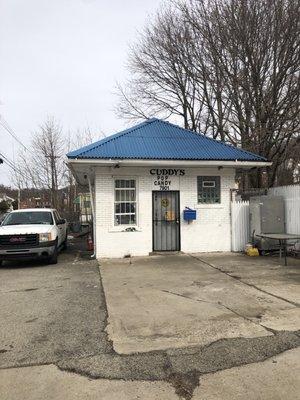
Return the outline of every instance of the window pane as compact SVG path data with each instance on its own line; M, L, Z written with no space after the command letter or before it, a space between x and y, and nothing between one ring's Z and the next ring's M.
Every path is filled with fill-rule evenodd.
M136 224L136 216L137 215L134 214L130 215L130 224Z
M128 213L135 213L135 203L124 203L125 207L125 211L123 212Z
M135 190L131 190L130 193L130 199L131 201L135 201L136 199L136 191Z
M115 204L115 214L118 213L120 213L121 212L120 203L116 203L118 204Z
M128 190L126 190L124 191L125 197L125 201L128 201L129 199L129 195Z
M121 218L121 224L124 225L129 225L130 223L130 217L132 216L128 215L122 215Z

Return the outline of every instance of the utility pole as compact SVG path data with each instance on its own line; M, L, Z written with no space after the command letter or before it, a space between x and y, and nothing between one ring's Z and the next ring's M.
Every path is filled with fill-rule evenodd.
M45 155L45 157L50 159L51 180L51 199L52 207L57 208L58 208L58 191L57 178L56 159L58 159L60 157L53 154L49 154L51 155Z
M21 194L21 190L19 186L18 191L18 209L22 208L20 206Z

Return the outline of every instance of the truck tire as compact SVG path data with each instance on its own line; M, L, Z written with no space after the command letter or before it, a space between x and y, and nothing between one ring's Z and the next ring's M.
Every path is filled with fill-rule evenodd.
M57 242L56 242L54 251L52 255L48 258L48 263L51 264L57 264L58 258L58 249Z

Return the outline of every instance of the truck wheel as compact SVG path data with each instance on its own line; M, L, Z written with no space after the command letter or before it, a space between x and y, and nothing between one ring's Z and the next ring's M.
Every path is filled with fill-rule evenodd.
M58 251L57 244L56 242L55 247L53 254L49 257L48 262L50 264L57 264L58 258Z

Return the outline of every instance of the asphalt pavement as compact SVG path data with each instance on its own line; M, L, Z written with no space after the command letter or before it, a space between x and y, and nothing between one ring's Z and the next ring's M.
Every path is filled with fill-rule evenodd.
M208 380L214 373L242 367L253 365L257 366L255 370L259 371L259 366L270 360L276 361L277 356L300 345L299 331L275 331L266 336L256 337L234 337L222 338L207 345L198 345L165 349L128 354L117 353L107 333L108 316L105 294L102 284L101 273L97 261L90 259L90 255L79 250L79 246L71 246L69 250L60 254L58 265L47 265L42 262L6 263L0 269L0 398L19 400L47 399L52 400L69 399L97 399L99 395L103 399L193 399L202 399L201 388L201 379L205 380L208 391L216 387ZM281 362L286 371L288 363L294 361L295 356ZM290 384L291 396L287 395L286 399L293 398L296 389ZM279 387L282 383L277 377ZM278 369L278 377L282 372ZM224 390L220 384L220 390Z
M0 322L0 368L55 363L66 358L87 356L111 351L111 344L108 340L105 331L107 315L105 303L97 261L81 257L81 253L72 247L66 252L61 252L58 265L48 265L40 261L12 262L4 264L0 269Z

